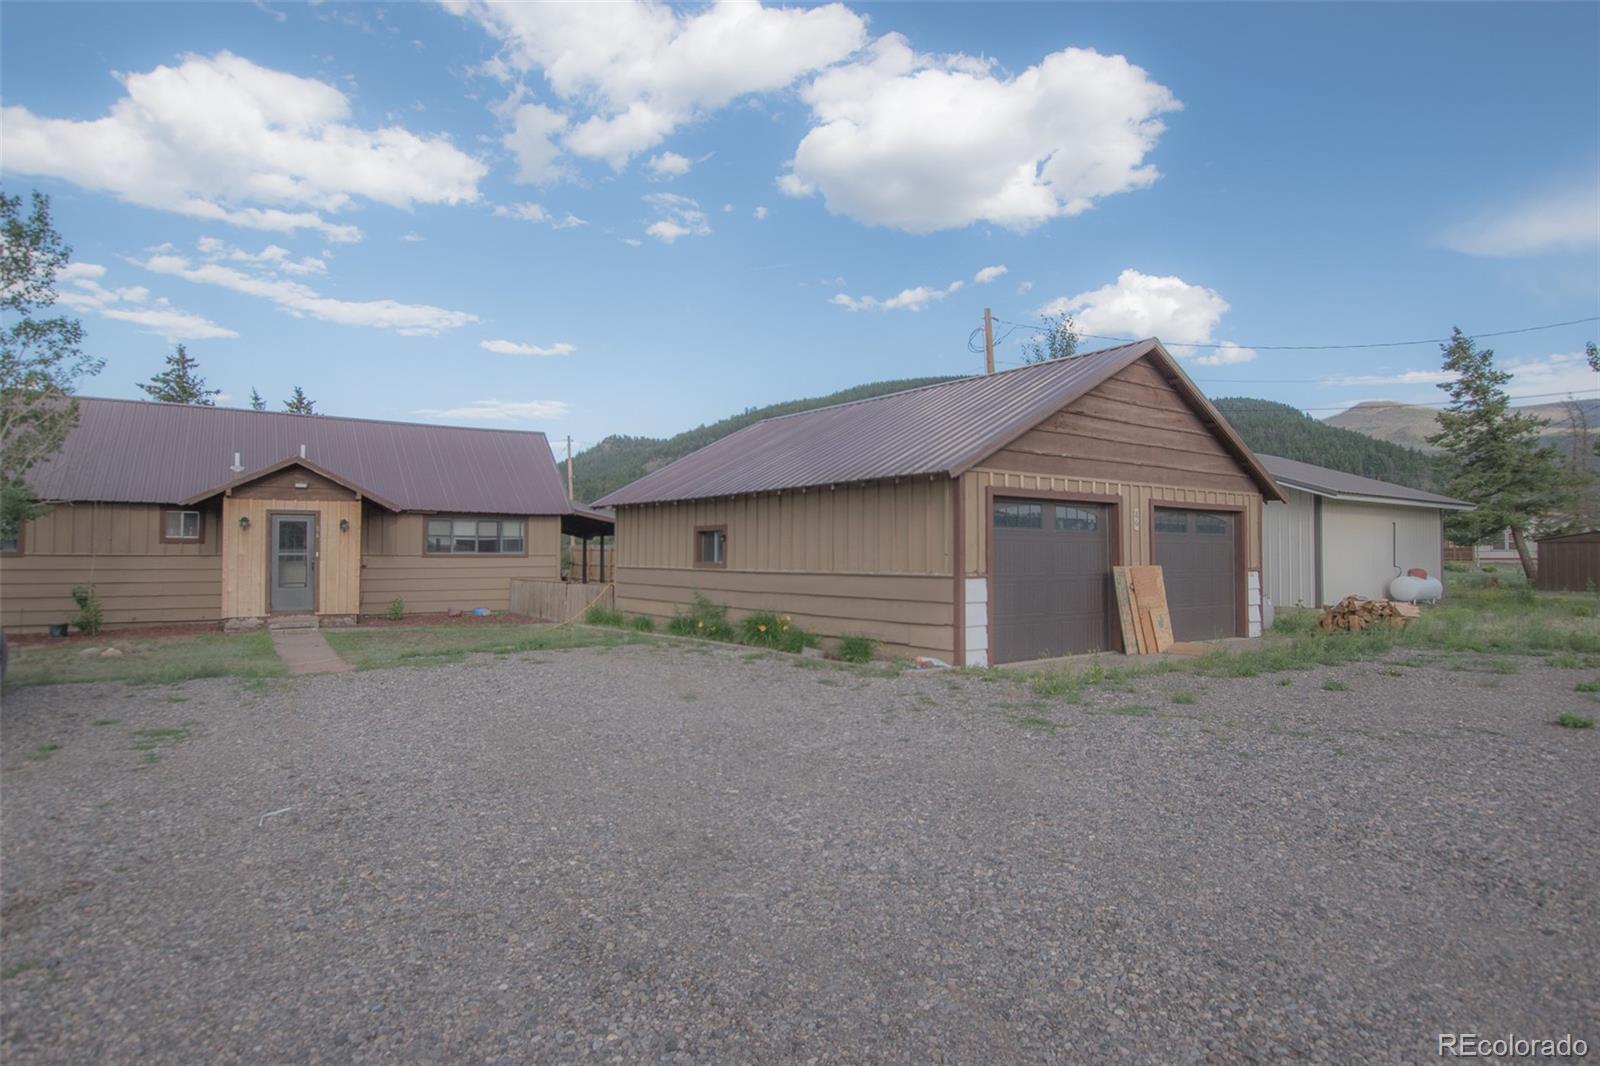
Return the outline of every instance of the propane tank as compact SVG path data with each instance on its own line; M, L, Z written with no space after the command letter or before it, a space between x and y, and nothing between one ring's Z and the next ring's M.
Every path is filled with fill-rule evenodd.
M1443 596L1443 585L1437 578L1413 576L1409 573L1392 579L1389 586L1389 594L1391 599L1404 602L1437 602Z

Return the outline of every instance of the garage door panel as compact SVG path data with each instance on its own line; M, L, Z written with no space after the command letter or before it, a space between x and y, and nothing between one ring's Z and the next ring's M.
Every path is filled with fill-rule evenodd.
M1155 512L1154 531L1155 562L1162 567L1174 637L1178 640L1205 640L1232 636L1237 633L1238 555L1238 513L1159 508Z
M1011 662L1107 647L1107 615L1110 559L1109 526L1105 507L1047 501L1004 498L995 500L992 537L993 648L995 662Z

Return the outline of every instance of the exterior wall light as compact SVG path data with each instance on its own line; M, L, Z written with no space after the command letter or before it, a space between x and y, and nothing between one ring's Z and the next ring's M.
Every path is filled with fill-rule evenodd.
M244 515L239 518L239 526L241 530L246 530L249 528L251 523L248 515Z
M349 532L350 524L347 518L341 518L339 524L340 532Z

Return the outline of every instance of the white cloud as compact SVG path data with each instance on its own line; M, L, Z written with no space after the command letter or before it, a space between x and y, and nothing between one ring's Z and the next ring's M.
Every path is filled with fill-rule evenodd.
M415 203L454 203L475 201L485 166L441 136L420 136L396 125L369 129L350 124L350 102L343 92L326 82L268 69L225 51L209 57L188 54L179 65L121 77L126 94L101 118L83 121L42 117L21 106L5 106L0 139L5 168L14 173L58 178L144 206L252 229L290 231L308 229L338 242L360 239L360 229L325 217L365 200L407 210Z
M516 342L504 339L492 339L480 341L480 347L485 350L499 354L530 356L557 356L570 354L576 350L574 345L566 342L558 342L549 346L543 346Z
M649 194L643 197L644 201L652 206L660 216L659 220L646 227L646 234L669 244L684 236L704 236L712 233L707 217L695 200L680 195L662 192Z
M587 221L569 213L558 219L539 204L530 202L494 206L493 212L496 216L549 225L555 229L567 229L586 225Z
M1543 357L1504 361L1498 368L1511 373L1511 380L1505 387L1509 395L1540 397L1523 402L1531 404L1560 401L1561 394L1572 393L1581 398L1592 398L1600 389L1600 376L1589 367L1584 352L1566 352ZM1431 386L1452 380L1452 375L1445 371L1432 369L1407 370L1335 377L1319 382L1322 387ZM1443 394L1431 393L1436 398Z
M641 240L634 238L621 238L622 242L630 246L635 247L641 246L643 242Z
M1436 370L1411 370L1397 372L1373 374L1353 375L1324 379L1320 384L1327 387L1363 387L1383 385L1422 385L1437 384L1451 379L1452 375L1444 371Z
M421 242L425 240L423 236L415 232L408 232L399 239L405 242Z
M997 74L989 61L963 55L917 55L901 34L881 36L860 60L822 72L800 91L816 123L800 143L779 188L790 196L822 195L829 211L867 223L923 233L986 221L1021 231L1057 217L1080 214L1103 197L1153 184L1160 174L1146 159L1165 128L1159 116L1182 108L1171 92L1124 58L1073 47L1054 53L1012 78Z
M838 3L806 9L765 8L757 4L721 3L686 10L655 2L592 4L507 4L458 0L448 7L475 20L502 43L502 51L487 68L503 78L540 71L551 91L573 111L574 124L545 122L539 136L550 151L531 172L551 175L557 146L581 157L604 160L618 170L639 153L654 147L677 128L698 120L744 95L783 89L804 75L847 57L865 41L865 20Z
M518 161L518 181L531 184L548 184L568 176L568 169L560 162L561 150L555 140L556 135L567 129L567 118L556 111L539 104L523 104L512 112L512 129L502 138L502 142Z
M764 206L757 206L753 212L753 217L757 220L765 220L768 215L768 208Z
M151 299L149 290L141 286L108 289L99 282L108 273L103 265L75 261L59 272L57 302L81 314L93 314L108 319L127 322L142 327L146 332L172 340L193 340L235 338L238 333L202 317L173 307L163 298Z
M732 203L725 203L722 207L722 211L725 213L730 213L736 209Z
M246 263L244 270L216 258L197 263L170 250L157 250L144 260L132 261L155 273L177 277L199 284L211 285L270 301L292 314L345 325L391 329L403 335L430 335L479 321L475 315L422 304L408 304L389 299L350 301L324 296L303 283L277 276L258 264Z
M224 260L258 265L273 270L299 276L327 273L327 268L325 259L314 257L293 258L288 250L277 245L269 244L259 252L250 252L215 238L203 237L197 243L197 248L202 256L210 261Z
M1123 270L1114 284L1048 302L1039 312L1044 315L1071 314L1080 333L1106 337L1159 337L1176 356L1191 358L1195 364L1205 366L1228 365L1252 361L1256 356L1255 351L1224 340L1213 348L1195 347L1215 345L1214 332L1230 305L1214 290L1187 282L1176 276L1151 276L1132 269Z
M1585 353L1580 352L1554 354L1544 358L1507 361L1503 368L1513 375L1507 391L1512 395L1533 395L1542 396L1565 392L1584 393L1591 398L1600 387L1600 375L1589 368ZM1550 402L1554 402L1559 398L1552 396Z
M1034 282L1030 280L1019 283L1016 290L1018 295L1027 295L1034 287Z
M905 289L894 296L884 299L869 296L853 297L841 292L831 297L829 302L852 311L882 311L901 310L920 311L932 303L940 301L963 288L965 282L958 280L941 289L925 286Z
M1449 228L1443 236L1446 247L1471 255L1494 257L1514 257L1566 251L1579 251L1600 245L1600 198L1591 182L1587 187L1525 201L1500 212L1485 214Z
M487 399L475 401L462 407L418 409L413 414L426 418L471 421L540 421L563 417L571 407L564 401L507 401Z
M1005 265L994 265L981 268L973 278L975 284L987 284L1005 275L1008 271Z
M668 178L680 176L687 174L693 165L691 160L684 156L673 152L665 152L651 157L646 164L658 178Z

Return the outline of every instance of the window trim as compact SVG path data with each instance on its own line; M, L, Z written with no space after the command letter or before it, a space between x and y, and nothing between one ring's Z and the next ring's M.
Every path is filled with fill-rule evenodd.
M426 557L437 558L506 559L525 558L529 557L531 516L482 514L464 514L436 512L423 512L421 527L421 554ZM428 526L432 520L469 521L480 522L493 521L499 524L509 521L519 521L523 528L522 538L523 546L521 552L495 552L491 553L440 551L430 550ZM502 529L500 540L505 540Z
M160 542L166 544L203 544L206 539L206 516L203 510L193 507L163 507L160 512ZM197 517L197 534L193 537L169 536L167 532L167 516L172 513L194 513Z
M696 526L691 546L693 567L701 569L726 569L728 565L727 561L729 540L726 523L716 525ZM702 534L710 532L720 533L722 537L722 560L717 562L702 561L700 557L700 543Z

